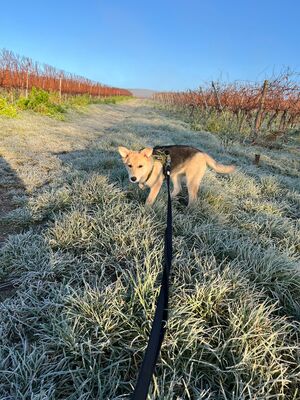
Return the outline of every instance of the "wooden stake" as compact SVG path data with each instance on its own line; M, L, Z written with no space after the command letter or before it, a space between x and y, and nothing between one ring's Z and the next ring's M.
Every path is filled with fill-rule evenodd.
M27 71L26 83L26 87L25 96L27 100L28 97L29 82L29 71Z
M255 120L254 129L255 137L257 137L259 130L261 126L262 120L263 110L265 99L267 93L268 85L268 80L265 80L263 85L262 92L258 109Z
M212 82L212 87L214 91L215 96L217 101L217 107L219 112L221 112L223 110L219 96L218 92L215 85L213 81Z
M254 164L258 166L259 164L260 158L260 154L255 154Z
M61 102L61 98L62 94L61 92L62 86L62 79L60 76L59 81L59 98Z

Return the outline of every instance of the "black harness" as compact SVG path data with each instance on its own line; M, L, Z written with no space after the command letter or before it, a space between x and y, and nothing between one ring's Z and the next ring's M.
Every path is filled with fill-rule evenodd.
M154 162L151 170L148 175L146 179L143 183L144 184L149 180L152 174L154 167Z
M163 172L166 177L167 174L167 166L169 166L169 170L171 170L171 160L170 155L168 151L156 151L156 153L154 156L153 154L153 158L161 163L163 167ZM154 168L154 163L153 161L153 166L146 179L143 183L144 184L149 180L153 172Z

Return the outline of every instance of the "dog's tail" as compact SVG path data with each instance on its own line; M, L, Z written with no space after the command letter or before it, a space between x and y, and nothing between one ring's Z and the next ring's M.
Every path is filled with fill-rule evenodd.
M218 173L231 173L235 171L236 167L233 165L226 166L218 163L211 157L209 155L205 154L205 159L208 166L215 170Z

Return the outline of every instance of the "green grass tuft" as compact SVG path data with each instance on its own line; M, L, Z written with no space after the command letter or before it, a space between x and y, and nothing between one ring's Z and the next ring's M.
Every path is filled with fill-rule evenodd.
M23 97L20 97L17 103L18 107L23 110L32 110L38 113L49 116L54 117L57 119L63 120L64 118L63 114L65 113L65 108L61 105L54 102L49 93L41 89L32 88L27 98Z
M9 103L5 98L1 97L0 98L0 116L3 116L9 118L15 118L18 114L17 108L14 105L10 104Z

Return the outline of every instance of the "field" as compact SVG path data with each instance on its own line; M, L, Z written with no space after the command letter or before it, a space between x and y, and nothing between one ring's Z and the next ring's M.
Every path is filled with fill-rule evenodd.
M212 133L193 130L187 122L156 107L152 101L132 99L119 104L95 104L80 112L68 111L65 122L26 111L17 119L0 118L0 242L0 400L46 400L130 399L147 342L159 286L166 215L166 191L164 187L152 209L143 206L147 193L130 184L117 151L118 144L137 149L158 144L190 144L206 151L220 162L237 165L237 172L227 177L208 171L204 177L196 207L186 208L186 192L173 203L174 252L169 325L148 399L239 400L300 399L300 271L299 267L300 233L300 142L297 136L277 150L256 146L246 146L233 140L229 145ZM257 152L261 155L259 166L252 164Z

